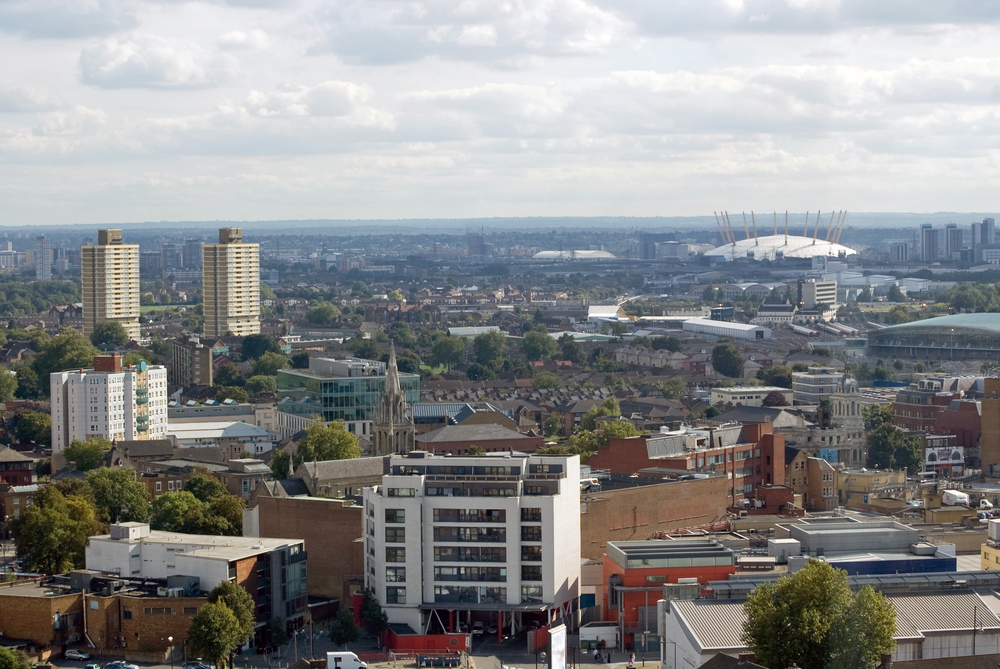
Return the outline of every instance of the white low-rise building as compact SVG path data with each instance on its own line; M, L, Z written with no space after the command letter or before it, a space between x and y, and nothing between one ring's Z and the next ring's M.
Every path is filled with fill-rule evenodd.
M166 433L168 418L167 370L163 365L148 365L144 360L135 366L123 366L121 354L95 356L93 368L50 373L51 421L52 453L60 453L74 440L83 441L96 438L123 441L162 439Z
M262 427L238 421L220 421L216 422L172 423L168 425L166 434L178 448L203 448L216 446L220 448L225 459L238 458L244 453L254 456L258 456L270 451L273 446L272 438L268 431Z
M392 624L405 624L418 633L458 632L460 624L493 623L518 631L531 620L543 625L561 618L572 618L580 593L580 489L578 456L509 455L445 457L415 450L403 456L393 456L380 486L365 488L365 582L374 592Z
M788 405L792 405L793 395L793 390L788 388L769 386L739 386L735 387L720 387L711 389L711 401L713 405L721 403L754 407L761 407L764 400L770 392L777 392L781 394Z
M731 337L735 339L745 339L754 340L771 338L771 329L760 325L747 324L701 318L691 318L683 322L683 331L719 337Z

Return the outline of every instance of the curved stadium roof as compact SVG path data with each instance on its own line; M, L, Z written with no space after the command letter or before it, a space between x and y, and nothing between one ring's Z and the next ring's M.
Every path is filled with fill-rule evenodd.
M875 355L884 355L897 357L965 359L995 359L1000 352L1000 313L971 313L939 317L893 326L868 333L869 352Z
M1000 334L1000 313L967 313L932 318L888 327L871 334L886 335L917 333L921 332L932 333L939 333L950 332L953 328L957 334L960 329L966 331L971 330L984 331L995 334Z
M705 253L706 256L715 256L730 260L746 257L751 252L756 260L773 259L780 253L787 258L809 258L819 256L853 255L857 252L848 247L824 240L801 236L778 234L745 239L721 246Z

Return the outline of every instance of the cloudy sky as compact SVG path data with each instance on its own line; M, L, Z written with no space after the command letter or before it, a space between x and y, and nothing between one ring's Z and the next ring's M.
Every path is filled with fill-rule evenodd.
M1000 3L983 0L430 0L217 0L213 2L114 0L0 0L0 224L124 223L137 221L620 215L631 216L711 215L712 210L994 211L1000 183Z

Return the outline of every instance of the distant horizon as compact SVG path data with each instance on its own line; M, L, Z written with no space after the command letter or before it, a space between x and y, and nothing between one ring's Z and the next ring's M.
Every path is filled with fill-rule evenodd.
M496 232L498 223L513 230L530 226L536 229L541 226L557 229L629 228L639 230L661 228L679 229L701 229L707 224L715 227L715 215L695 216L557 216L422 218L315 219L201 220L54 224L0 225L0 231L70 229L75 230L113 228L147 230L151 228L167 226L188 230L239 227L259 233L262 228L317 229L326 227L348 230L356 226L380 226L376 229L356 232L360 234L417 234L450 232L454 233L470 227L482 227L487 231ZM965 226L997 215L989 212L848 212L845 228L869 228L888 225L900 228L912 227L927 223L937 226L952 223ZM773 234L774 212L754 212L760 235ZM790 234L796 229L800 235L805 225L806 212L788 212ZM734 229L743 227L743 212L729 212L729 219ZM830 213L820 211L820 232L827 227ZM817 211L809 213L809 230L815 229ZM783 234L785 213L778 213L778 232ZM281 229L274 229L274 234L280 234ZM748 210L747 221L751 218Z

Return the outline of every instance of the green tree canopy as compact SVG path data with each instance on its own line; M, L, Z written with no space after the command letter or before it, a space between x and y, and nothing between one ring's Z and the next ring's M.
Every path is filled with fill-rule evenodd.
M559 337L557 341L560 351L560 359L570 361L575 365L583 364L586 360L586 355L581 344L571 335L567 333Z
M215 399L221 403L227 399L231 399L239 403L244 404L249 402L249 394L244 388L236 386L220 386L216 393Z
M86 496L74 494L64 495L60 486L46 486L41 488L32 496L32 504L10 522L18 555L24 560L27 570L47 574L57 574L85 566L85 550L89 537L100 533L101 526L92 503ZM77 481L81 488L86 486L85 482Z
M876 430L884 424L893 424L893 410L891 405L886 405L872 404L862 407L862 414L864 429L869 432Z
M582 430L593 431L596 427L596 419L605 416L614 416L622 414L617 398L612 396L604 400L600 405L596 405L587 410L581 417L580 427Z
M666 399L674 399L680 396L687 389L687 385L681 377L675 376L660 384L659 387L662 394Z
M668 336L666 337L657 337L651 340L651 347L655 350L660 350L665 349L674 352L681 352L684 348L684 342L679 337L673 336Z
M27 655L22 651L15 649L0 648L0 669L30 669L32 664Z
M233 611L223 601L204 604L198 614L192 618L188 632L188 639L194 652L213 661L216 667L226 667L230 652L246 640L243 628Z
M291 356L291 364L294 369L308 369L309 365L309 355L307 351L302 351Z
M208 514L213 517L225 522L225 529L218 533L227 536L242 536L242 513L246 506L245 500L240 496L229 494L214 497L209 503Z
M10 369L0 368L0 402L5 402L14 398L18 387L18 378Z
M412 348L417 344L411 328L407 322L403 321L395 321L387 332L388 336L394 343L397 347L408 348Z
M876 429L866 433L868 448L867 466L876 469L900 469L905 467L909 472L918 472L922 470L922 460L920 452L919 440L915 438L907 439L902 430L889 423L884 423Z
M894 609L888 600L868 586L856 595L852 595L845 572L818 560L813 560L793 575L759 584L745 602L744 609L747 617L741 638L756 656L756 662L766 667L785 668L794 664L812 669L870 669L877 663L881 653L891 651L895 646L894 635L896 630Z
M267 353L280 353L280 348L277 339L272 335L260 333L262 334L252 334L244 337L241 350L244 359L256 360Z
M782 392L774 390L776 391L771 391L763 398L761 406L766 407L777 407L790 406Z
M248 378L243 388L249 393L271 392L272 393L276 392L277 388L276 379L272 376L256 375Z
M35 399L39 397L41 393L41 388L39 384L39 378L30 361L29 362L15 363L10 366L10 370L16 377L16 383L15 396L20 399Z
M369 360L380 360L381 352L375 339L365 338L360 333L346 342L345 346L358 358Z
M444 336L435 340L431 348L431 360L434 365L439 366L443 366L448 369L462 362L465 353L466 345L465 340L460 337L452 337Z
M64 449L64 455L67 461L75 463L76 470L85 472L94 469L102 463L105 451L110 450L112 445L108 439L95 438L84 441L74 440Z
M94 358L100 352L82 334L71 328L63 328L61 332L50 340L41 345L39 353L32 364L40 380L40 390L44 395L48 395L50 373L92 367Z
M737 348L732 342L723 342L718 344L713 348L712 355L712 363L715 370L720 373L731 378L738 378L742 376L744 360Z
M538 374L534 377L533 383L533 387L537 389L560 389L565 387L565 384L561 378L555 373L546 371Z
M371 635L378 637L388 629L388 622L387 617L380 604L371 589L366 589L363 598L360 617L367 632Z
M345 607L340 609L330 628L330 638L333 643L338 646L344 646L349 643L356 641L360 638L360 631L354 621L353 615L349 609Z
M776 365L769 367L765 367L758 370L756 374L756 378L763 382L764 385L773 386L791 389L793 386L792 370L787 366L783 365Z
M105 320L99 322L95 325L94 330L90 336L91 343L98 348L112 348L128 344L131 339L123 325L119 321Z
M272 476L276 480L282 480L290 477L289 468L291 463L291 459L288 453L282 450L276 448L273 449L269 466Z
M893 284L890 288L887 294L887 301L892 302L904 302L906 298L897 284Z
M19 439L23 441L33 441L38 445L51 443L51 418L50 414L38 412L29 412L19 416L16 423L15 432Z
M521 345L521 349L523 353L529 361L540 361L550 359L553 357L558 348L557 341L545 331L537 330L532 330L524 334Z
M505 337L500 331L489 331L476 336L473 341L474 360L480 364L493 370L497 370L508 355L508 351Z
M314 304L307 310L305 318L307 322L319 325L327 325L332 323L341 316L339 308L329 302L322 301Z
M229 493L221 481L204 469L199 469L185 482L183 490L189 492L202 502L209 503L215 498Z
M207 509L207 505L187 490L165 492L151 502L150 527L154 530L190 533L193 527L201 526L202 518Z
M145 485L134 477L133 472L124 468L101 468L88 471L85 478L93 490L95 501L95 507L99 518L109 523L126 522L148 522L150 510L148 499L148 491Z
M630 422L625 420L613 420L601 422L602 434L599 442L602 446L608 443L611 439L620 438L629 438L641 436L642 433Z
M343 420L332 421L324 425L320 420L314 420L306 428L306 436L298 445L295 455L295 468L302 462L337 460L359 458L361 454L357 438L353 433L347 430Z
M289 368L290 364L288 358L282 354L273 352L266 352L256 360L253 367L253 374L256 376L275 376L279 369Z
M242 631L244 641L254 634L256 622L256 606L253 598L243 587L232 581L224 581L211 590L207 598L209 603L217 603L221 601L230 609L239 624Z

